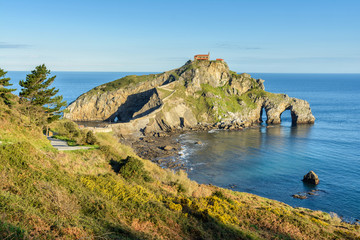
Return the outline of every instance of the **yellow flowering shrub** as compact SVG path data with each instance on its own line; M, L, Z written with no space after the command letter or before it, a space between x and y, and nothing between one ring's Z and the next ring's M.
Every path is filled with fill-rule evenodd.
M169 203L169 207L172 211L173 210L177 212L181 212L182 210L182 205L174 203L175 202L171 202Z
M185 197L171 198L167 199L170 201L169 208L175 211L188 211L201 213L205 216L207 215L216 219L225 224L236 224L236 225L240 223L240 221L237 217L237 213L239 213L241 204L236 201L229 202L229 201L220 198L216 196L212 196L204 198L198 198L190 199Z
M84 176L79 179L83 184L91 190L98 192L105 196L109 199L115 201L119 201L124 202L131 201L139 203L145 203L151 200L159 201L155 195L143 187L139 185L125 185L121 179L116 179L116 181L113 177L95 176Z
M311 218L311 221L319 225L326 226L330 225L329 224L325 222L315 218Z

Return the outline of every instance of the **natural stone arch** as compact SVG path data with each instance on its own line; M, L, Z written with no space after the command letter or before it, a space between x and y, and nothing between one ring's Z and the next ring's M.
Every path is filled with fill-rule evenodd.
M296 122L296 116L292 113L291 108L291 106L286 107L286 106L275 104L274 104L270 101L266 102L264 102L260 109L260 114L259 121L260 123L264 122L263 117L264 119L264 113L265 111L266 118L265 122L268 124L280 124L281 122L281 116L286 110L290 110L291 112L292 123Z
M284 112L289 106L285 103L283 102L279 103L275 103L271 101L266 101L265 104L265 110L267 117L266 123L269 124L279 124L281 123L281 119L280 117L283 111Z
M290 111L290 113L292 125L296 125L297 124L297 120L298 118L292 109L292 106L289 106L289 107L284 110L284 111L280 113L280 124L282 121L282 116L284 112L289 111Z
M262 110L264 107L267 117L266 124L281 124L281 115L284 111L289 110L291 114L292 124L309 123L314 123L315 119L311 112L310 106L306 101L294 98L291 98L286 95L283 95L282 99L277 98L277 99L268 98L264 100L261 110L260 115L260 121L262 117Z

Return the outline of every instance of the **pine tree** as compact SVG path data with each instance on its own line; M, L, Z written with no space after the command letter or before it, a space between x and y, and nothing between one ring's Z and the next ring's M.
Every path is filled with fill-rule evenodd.
M21 102L25 105L26 112L30 118L32 120L39 125L44 125L57 119L60 118L61 108L66 106L66 101L63 101L63 96L55 96L59 90L55 89L55 87L50 88L50 86L55 80L56 76L48 77L50 70L48 70L44 64L36 67L31 73L26 76L26 81L22 80L18 83L22 88L19 94Z
M4 76L8 73L4 71L4 70L0 68L0 99L2 99L6 105L10 106L14 103L10 100L15 96L10 92L17 90L15 89L10 89L4 87L6 87L14 85L9 83L10 79L11 78L7 78Z

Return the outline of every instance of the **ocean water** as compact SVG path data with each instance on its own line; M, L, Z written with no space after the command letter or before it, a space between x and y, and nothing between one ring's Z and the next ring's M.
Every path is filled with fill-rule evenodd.
M62 95L67 102L69 104L82 94L90 90L95 87L100 85L123 77L129 75L141 75L150 74L150 72L74 72L58 71L54 71L48 76L52 76L56 75L56 78L51 86L60 90L58 94ZM21 88L19 85L19 80L25 80L27 74L30 74L30 72L22 71L9 71L6 76L11 78L12 88L18 89L13 93L18 94Z
M360 133L359 129L360 113L360 74L267 74L253 73L252 77L265 79L265 86L267 91L279 93L285 93L290 96L304 99L309 102L316 120L315 125L304 125L292 126L291 121L290 111L285 111L282 115L282 124L277 126L268 126L264 124L257 128L253 128L242 131L211 131L207 133L193 133L180 136L179 140L183 145L183 153L182 160L190 166L189 177L197 182L215 185L239 191L247 192L284 202L292 206L302 207L336 213L348 221L353 221L360 218ZM311 169L319 176L320 183L315 187L304 184L300 179ZM315 196L311 196L307 199L295 199L291 195L305 192L313 189L319 190ZM201 141L203 145L195 145L194 141Z
M198 133L190 133L180 136L179 140L183 146L181 158L189 168L189 177L201 183L212 184L227 188L231 186L232 190L248 192L284 202L293 206L303 207L328 212L334 212L350 221L360 218L360 132L358 127L360 119L360 74L278 74L252 73L252 77L265 79L265 86L267 91L279 93L285 93L292 97L304 99L309 102L316 120L315 125L305 125L291 126L290 111L285 111L282 115L282 124L268 127L264 124L256 128L247 129L243 131L214 131ZM53 86L59 89L65 100L70 103L83 93L101 84L132 74L138 75L149 74L144 72L52 72L57 76ZM320 184L314 187L303 184L302 178L310 169L316 172L320 179ZM6 75L11 78L15 88L19 89L18 80L25 79L28 72L10 72ZM317 195L303 200L291 198L292 194L308 191L314 189L318 189ZM200 140L203 144L195 146L194 142Z

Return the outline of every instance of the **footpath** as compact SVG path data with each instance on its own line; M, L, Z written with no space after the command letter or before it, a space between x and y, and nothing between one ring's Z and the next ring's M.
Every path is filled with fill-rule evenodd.
M75 150L88 149L91 147L77 146L69 146L66 141L61 140L50 137L47 137L48 139L51 143L51 145L60 151L68 151Z

